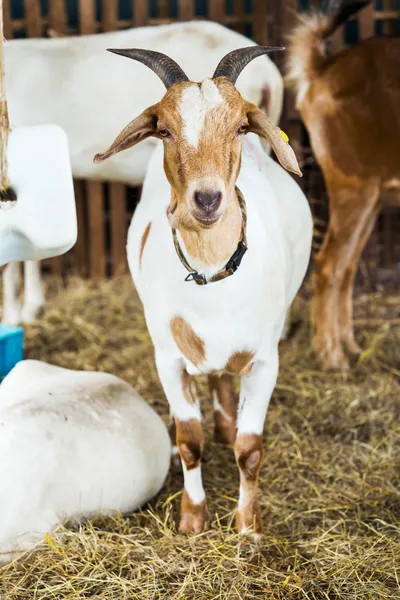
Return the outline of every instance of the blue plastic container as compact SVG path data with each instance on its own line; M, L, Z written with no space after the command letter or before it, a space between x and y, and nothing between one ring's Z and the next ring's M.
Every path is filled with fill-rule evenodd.
M15 365L23 359L23 336L24 332L22 327L11 327L0 324L0 380L4 378L12 369Z

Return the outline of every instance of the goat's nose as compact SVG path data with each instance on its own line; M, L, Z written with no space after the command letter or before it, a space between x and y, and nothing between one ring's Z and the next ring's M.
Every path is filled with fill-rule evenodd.
M194 198L197 205L204 211L210 212L216 210L219 206L221 202L222 197L222 193L220 191L216 192L206 192L196 191L194 194Z

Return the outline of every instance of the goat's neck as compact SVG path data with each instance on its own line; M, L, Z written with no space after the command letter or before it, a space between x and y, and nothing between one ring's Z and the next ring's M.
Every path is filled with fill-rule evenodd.
M201 229L197 231L182 229L178 229L184 243L188 260L203 264L208 267L213 267L218 268L222 265L226 264L236 249L241 236L242 222L242 217L236 194L234 191L233 196L230 200L226 211L222 218L213 226L209 229Z

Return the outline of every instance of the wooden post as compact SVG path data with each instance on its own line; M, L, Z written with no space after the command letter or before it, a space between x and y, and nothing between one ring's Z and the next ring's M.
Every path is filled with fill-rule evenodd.
M9 126L8 111L6 96L4 49L3 22L3 0L0 0L0 201L13 201L17 199L11 187L8 176L7 159L7 154L8 138L10 130Z

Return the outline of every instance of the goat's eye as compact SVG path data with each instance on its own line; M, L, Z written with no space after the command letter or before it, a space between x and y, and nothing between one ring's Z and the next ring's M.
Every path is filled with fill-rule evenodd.
M245 124L243 124L238 127L237 132L238 135L242 135L248 132L248 126Z
M165 129L160 129L158 132L161 137L166 138L170 136L171 135L169 131L168 130L164 128Z

